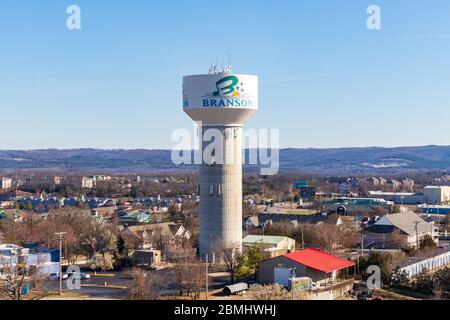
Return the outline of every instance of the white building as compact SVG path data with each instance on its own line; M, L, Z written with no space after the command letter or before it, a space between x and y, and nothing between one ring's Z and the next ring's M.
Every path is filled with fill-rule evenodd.
M243 239L243 246L250 247L256 247L262 250L266 257L270 258L295 251L296 248L295 244L295 240L286 236L248 235Z
M3 177L2 176L1 181L0 189L6 190L10 190L12 187L12 180L11 178Z
M442 248L439 248L434 252L428 256L420 257L411 257L401 262L399 266L399 272L405 272L408 277L413 277L417 275L421 272L425 270L431 271L442 267L450 265L450 250Z
M59 262L51 262L51 256L50 252L30 253L30 250L13 244L0 244L0 277L8 270L14 270L19 265L25 265L27 269L27 272L34 273L39 273L47 275L59 272Z
M423 193L417 192L419 193L403 192L394 192L374 191L369 191L368 194L369 198L380 198L385 200L394 202L395 204L408 205L415 205L424 203L425 199Z
M450 186L428 186L423 189L426 204L435 204L442 205L440 204L450 203Z
M82 186L82 188L86 188L89 189L93 188L94 184L94 179L89 177L83 177L81 182Z
M109 181L113 178L112 177L104 175L95 175L93 176L92 177L92 178L94 182L94 183L99 182L104 182Z

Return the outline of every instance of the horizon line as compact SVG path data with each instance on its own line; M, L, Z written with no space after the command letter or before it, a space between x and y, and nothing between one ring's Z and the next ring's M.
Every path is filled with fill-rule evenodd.
M138 150L147 151L155 151L190 150L188 149L182 149L160 148L111 148L89 147L73 147L71 148L46 148L24 149L5 149L1 148L0 152L20 151L24 152L39 151L63 151L86 150L91 150L114 151L134 151ZM290 149L313 150L318 150L341 149L365 149L369 148L388 149L410 148L433 147L450 147L450 145L426 144L428 145L413 145L391 146L354 146L332 147L297 147L291 146L275 148L264 147L267 149L272 149L285 150ZM242 148L244 150L257 149L255 148ZM192 151L199 150L197 149L189 149Z

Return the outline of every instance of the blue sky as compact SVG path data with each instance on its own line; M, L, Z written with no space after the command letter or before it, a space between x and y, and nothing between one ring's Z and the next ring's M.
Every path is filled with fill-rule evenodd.
M257 74L260 78L260 110L246 125L252 128L280 128L281 147L399 146L432 144L450 145L449 123L450 117L450 2L446 0L385 0L326 0L282 1L248 0L244 1L152 0L71 0L0 0L0 149L73 148L84 147L107 148L170 148L175 144L169 140L173 130L179 128L193 129L191 120L182 112L181 79L183 75L206 72L211 61L225 62L228 50L232 55L233 72ZM366 28L367 7L372 4L380 5L382 15L382 30L372 32ZM81 30L70 31L66 27L66 7L75 3L81 7Z

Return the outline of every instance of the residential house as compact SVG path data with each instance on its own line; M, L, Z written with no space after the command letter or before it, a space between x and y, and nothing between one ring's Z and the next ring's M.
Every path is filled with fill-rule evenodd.
M118 214L119 223L129 225L142 224L154 222L158 222L153 218L151 212L147 210L137 209L139 210L125 211L119 211Z
M413 212L401 212L403 213L392 214L388 214L380 218L374 223L363 230L363 239L365 247L382 248L392 248L397 249L401 248L416 247L420 240L421 239L428 235L438 243L438 229L431 223L426 222Z
M178 224L171 222L165 223L158 223L141 225L131 226L125 226L121 231L121 235L127 236L131 237L135 239L139 242L139 247L143 249L153 249L155 246L153 236L155 236L159 233L161 235L170 243L178 239L183 239L187 240L191 238L191 233L187 230L180 224Z

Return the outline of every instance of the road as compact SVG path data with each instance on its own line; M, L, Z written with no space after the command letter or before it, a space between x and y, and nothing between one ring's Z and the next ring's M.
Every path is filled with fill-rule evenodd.
M81 290L69 290L67 286L67 280L63 280L63 291L76 292L83 296L87 296L90 299L96 300L113 299L120 300L128 298L128 292L127 288L132 285L132 280L127 271L119 271L115 272L107 272L108 276L92 276L91 279L81 280ZM158 296L175 296L179 294L179 291L176 279L171 273L170 269L164 269L145 271L150 275L155 275L160 277L160 283L158 283ZM227 285L229 281L229 274L220 270L212 269L209 275L209 290L220 289ZM49 281L46 287L47 291L59 292L59 281ZM104 285L106 281L107 286Z

